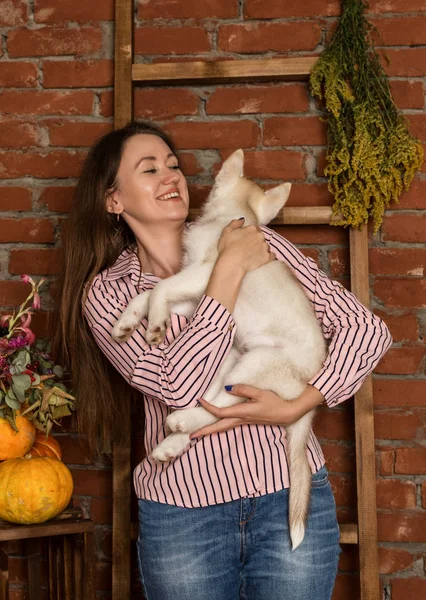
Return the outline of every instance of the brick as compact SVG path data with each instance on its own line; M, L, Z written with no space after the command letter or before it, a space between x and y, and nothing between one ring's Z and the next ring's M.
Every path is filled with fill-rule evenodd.
M417 319L415 314L402 314L394 315L385 313L382 311L376 310L373 312L383 319L388 327L393 338L394 342L409 341L415 342L419 341L419 333Z
M392 211L398 210L413 209L417 210L420 209L426 209L426 180L414 179L408 191L403 192L399 200L399 203L392 203Z
M112 500L104 498L93 498L91 502L91 506L90 515L91 519L97 524L107 524L112 523Z
M48 91L27 91L6 91L0 93L0 111L5 114L56 115L87 115L92 114L94 97L92 92L88 91L68 91L64 92Z
M2 219L0 222L0 243L20 242L31 243L50 243L54 241L54 234L52 221L48 219L20 218L22 219Z
M369 18L370 22L377 28L380 37L373 35L376 45L408 46L423 45L426 43L426 17L423 15L412 15L402 17L394 16L390 18Z
M58 273L59 265L59 249L16 249L10 251L9 272L12 274L22 274L27 273L31 275L50 275Z
M248 87L235 87L217 88L207 100L206 109L206 114L245 114L268 113L284 113L303 112L307 111L309 107L308 92L306 85L296 83L276 86Z
M200 27L187 27L140 27L135 29L135 54L150 55L166 55L189 54L205 53L211 51L211 45L206 31Z
M330 192L329 192L327 184L294 183L292 186L289 199L285 206L330 206L333 202L333 198Z
M191 208L198 208L202 206L208 195L210 191L212 186L203 185L189 184L188 189L189 187L189 193Z
M388 56L389 64L384 60L381 61L388 76L405 77L421 77L426 75L426 48L418 48L390 49L386 48L386 51L379 51L379 54Z
M421 279L405 278L393 279L385 278L387 279L376 278L376 282L374 288L374 293L386 306L395 307L424 307L426 295L426 279Z
M422 504L423 508L426 508L426 482L423 482L422 485Z
M394 13L417 12L423 12L425 7L424 0L369 0L368 6L369 4L368 12L373 13Z
M395 514L378 514L378 540L382 542L406 542L413 543L426 541L426 514L421 513L416 511L415 513Z
M24 0L3 0L0 6L0 27L17 26L26 24L28 17L28 3Z
M203 170L199 163L197 158L194 154L186 152L186 153L181 152L179 155L179 164L181 169L186 176L194 176L202 172Z
M388 476L394 474L395 452L395 448L388 449L384 449L380 448L377 452L379 457L379 474L383 476Z
M274 117L264 120L264 146L288 146L307 145L314 146L326 144L326 124L317 117Z
M195 149L199 148L214 149L235 148L239 147L244 148L250 148L256 146L259 140L260 132L257 123L247 120L241 120L237 121L183 122L172 122L164 128L172 137L176 145L180 149Z
M316 20L314 21L296 21L276 23L248 23L219 26L217 46L220 51L239 53L282 52L314 50L321 40L323 22Z
M392 600L418 600L426 597L426 579L422 578L403 578L401 579L392 579Z
M379 559L379 570L380 574L389 574L409 569L413 566L414 560L414 556L408 551L398 548L379 547L378 551Z
M148 120L166 118L177 115L196 115L198 111L199 99L195 93L186 89L175 89L159 88L153 89L135 88L134 101L134 113L136 118L144 119Z
M416 484L411 481L403 481L395 479L378 479L376 483L377 497L377 508L396 509L411 509L416 507Z
M426 114L422 113L423 114L412 114L405 116L408 123L410 133L424 142L426 139Z
M422 422L418 414L404 414L392 412L375 411L375 419L374 423L375 437L377 439L400 440L413 440L423 432Z
M93 88L113 86L113 61L109 60L78 60L55 61L45 60L43 63L43 88L80 88L84 87Z
M301 3L300 0L287 0L283 3L282 0L268 0L268 3L263 0L246 0L245 5L245 17L256 19L266 19L294 17L331 16L336 16L340 14L340 2L337 0L305 0Z
M339 557L338 567L339 571L346 572L354 572L359 570L359 559L356 547L348 545L342 545L341 549L341 553Z
M413 375L419 372L422 368L424 360L425 352L423 346L405 346L398 348L391 348L380 361L375 370L376 373L384 374L405 375Z
M112 489L112 473L110 470L88 469L73 469L71 471L74 482L74 494L79 495L100 496L111 497Z
M347 234L342 228L332 227L325 225L305 226L307 225L293 225L289 226L279 226L273 227L277 232L294 244L311 244L315 245L328 244L333 244L340 245L346 243L347 239Z
M26 298L28 294L28 285L20 281L0 281L0 305L4 307L11 306L16 306L21 304Z
M330 482L333 493L337 506L348 506L356 503L356 477L347 477L332 475L330 473Z
M37 65L33 63L21 61L13 62L0 62L0 87L15 87L20 88L35 87L37 84Z
M372 248L369 252L369 270L371 274L392 275L425 276L426 254L426 249L420 248Z
M373 378L374 402L375 406L385 406L399 408L403 402L405 407L426 407L426 379L417 380L404 378L402 379L383 379Z
M329 472L340 473L352 473L355 469L355 451L353 446L339 444L337 443L323 443L322 447Z
M51 23L72 21L86 23L89 21L114 20L114 0L102 0L102 2L89 2L82 0L74 0L72 3L67 0L35 0L34 13L34 18L37 23Z
M19 187L0 186L0 211L30 211L32 206L32 198L31 191L27 189Z
M80 29L45 27L40 29L20 29L11 31L8 36L7 45L8 52L11 57L66 55L74 55L79 56L92 54L101 50L102 42L102 32L100 28L86 27Z
M346 408L343 410L333 410L321 408L317 411L317 415L314 424L314 430L317 437L326 440L331 440L334 442L337 440L352 440L353 438L354 417L352 411Z
M44 145L42 131L35 123L25 122L15 119L0 117L0 148L21 148L31 146L40 146Z
M66 213L70 211L74 191L74 187L68 186L55 186L44 188L38 201L40 205L45 205L50 211L62 213Z
M426 475L426 447L419 447L415 448L397 448L396 451L395 473L399 474L422 475ZM426 528L425 530L425 536L426 534Z
M191 0L179 0L179 2L170 2L170 0L139 0L137 14L139 20L145 20L158 18L163 19L175 19L230 18L238 18L239 6L238 0L210 0L207 2L197 2L195 3Z
M99 96L100 100L99 105L99 114L104 117L108 118L113 116L114 104L114 95L112 91L100 92Z
M99 122L58 121L51 120L43 122L45 123L49 132L50 146L77 147L91 147L96 140L106 134L113 130L113 126L111 123Z
M68 465L72 464L75 465L88 465L92 462L84 450L84 449L77 436L65 435L62 434L55 437L60 445L62 452L62 461Z
M405 214L399 213L386 215L382 227L382 237L383 241L395 241L405 243L422 243L426 242L426 213L411 213Z
M246 177L251 178L281 180L285 181L290 180L304 179L305 175L304 160L304 156L302 153L283 150L284 151L255 151L245 152L244 157L244 173ZM221 156L223 161L231 153L222 151Z
M107 563L101 563L97 562L95 569L95 590L111 590L112 584L112 569L111 564Z
M400 109L423 109L424 105L424 90L422 82L401 80L390 81L391 91L395 102Z
M42 154L34 152L21 153L13 151L0 153L0 179L13 178L27 176L32 176L41 178L70 177L78 177L85 157L86 153L75 151L56 150L51 152Z

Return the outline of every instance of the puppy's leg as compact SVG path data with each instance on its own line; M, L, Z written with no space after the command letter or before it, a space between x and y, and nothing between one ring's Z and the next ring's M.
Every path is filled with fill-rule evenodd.
M151 291L147 291L138 295L132 299L115 324L112 331L112 337L118 342L123 342L127 341L138 326L143 318L147 316L148 312Z
M194 407L175 411L168 416L166 420L166 424L169 429L174 432L182 432L191 433L205 426L216 422L217 418L202 407ZM234 367L240 356L238 351L232 348L218 372L208 390L203 397L209 402L213 401L219 394L223 387L225 379L230 370ZM228 398L231 402L233 397L228 394Z
M164 280L160 281L152 291L149 306L149 325L147 331L147 341L151 344L157 344L161 343L165 335L169 318L170 310L171 305L183 301L200 299L206 288L210 277L213 266L212 264L205 264L203 265L191 266L181 271L177 274Z

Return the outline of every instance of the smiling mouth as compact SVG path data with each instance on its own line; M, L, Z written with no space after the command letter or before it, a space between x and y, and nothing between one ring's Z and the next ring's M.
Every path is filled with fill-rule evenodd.
M159 197L158 196L158 200L167 200L171 199L180 198L180 196L179 192L172 192Z

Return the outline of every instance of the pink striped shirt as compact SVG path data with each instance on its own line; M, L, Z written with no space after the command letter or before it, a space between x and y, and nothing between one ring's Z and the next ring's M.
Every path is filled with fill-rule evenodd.
M129 384L141 392L146 416L145 440L146 456L133 472L137 497L184 507L197 507L225 502L247 496L260 496L289 486L286 433L283 426L244 425L225 432L193 440L189 449L180 457L166 464L156 463L150 456L152 449L165 437L164 421L171 410L196 406L198 398L203 396L232 345L235 329L232 315L213 298L204 295L190 320L174 314L164 342L155 348L145 341L146 319L126 343L120 344L111 339L112 326L132 297L144 290L152 289L159 279L151 274L141 274L137 255L130 249L123 252L112 267L98 274L90 286L85 307L85 316L100 348ZM262 228L273 252L292 269L312 303L325 338L330 341L328 355L320 372L309 382L324 394L328 406L332 407L352 396L392 343L391 336L384 322L359 303L354 295L320 271L313 260L304 256L297 248L270 229ZM315 435L311 432L307 453L312 472L316 472L324 463L324 457Z

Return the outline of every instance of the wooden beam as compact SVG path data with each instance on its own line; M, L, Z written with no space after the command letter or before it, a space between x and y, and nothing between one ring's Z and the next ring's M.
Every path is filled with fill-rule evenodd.
M116 0L115 5L115 46L114 69L114 124L116 129L123 126L132 119L132 102L133 98L132 87L132 69L133 55L132 51L133 11L133 4L127 0Z
M307 80L312 68L317 61L319 57L294 57L296 58L231 60L215 61L210 60L202 61L181 62L177 63L173 62L148 64L132 64L132 81L156 84L177 84L221 82L245 83L255 81Z
M268 226L298 224L308 225L315 224L329 224L334 220L339 220L341 215L332 216L332 207L288 207L282 209L275 219L270 222ZM189 218L193 220L200 216L201 212L200 208L194 208L190 210Z
M128 444L124 447L113 445L113 513L112 536L113 555L112 572L112 600L118 600L131 597L131 549L130 526L131 482L131 457L130 444L131 434L130 411L129 416L120 426L125 430ZM132 77L133 47L133 2L129 0L115 0L115 62L114 85L114 124L116 130L132 120L133 112L133 90Z
M374 420L372 378L370 374L356 394L354 403L357 483L358 529L359 541L358 545L360 569L360 582L361 600L380 600L381 596L378 572L376 486ZM368 232L368 227L364 226L363 231L350 228L351 284L351 290L365 306L369 306Z

